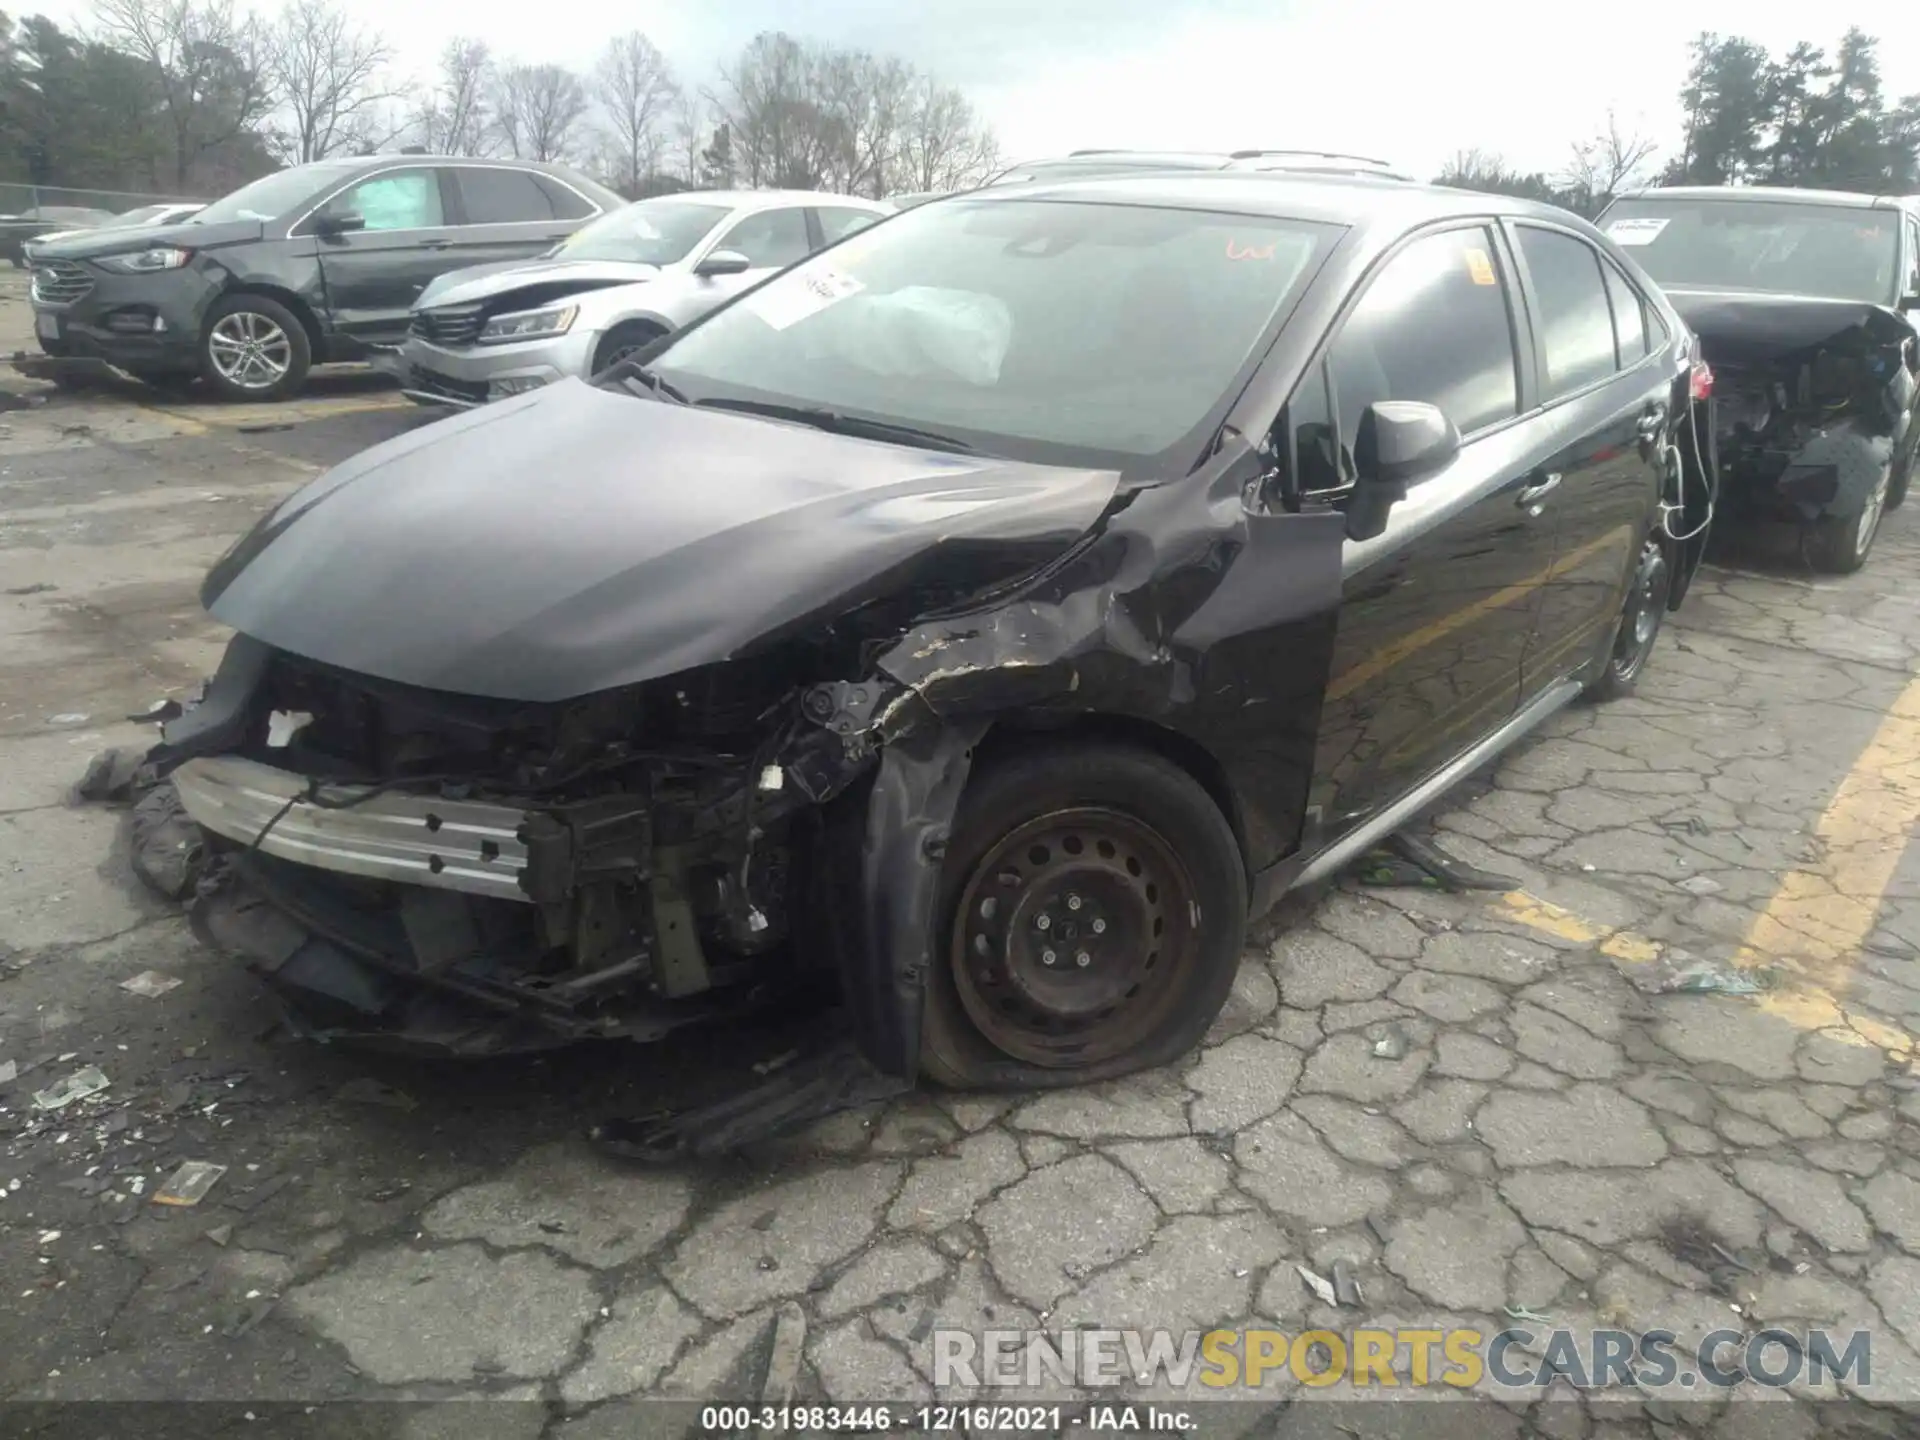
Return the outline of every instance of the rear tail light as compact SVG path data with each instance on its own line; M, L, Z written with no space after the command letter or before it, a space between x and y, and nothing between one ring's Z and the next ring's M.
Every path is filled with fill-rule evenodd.
M1690 398L1695 401L1707 400L1713 393L1714 377L1711 368L1704 360L1696 359L1692 364L1690 374Z

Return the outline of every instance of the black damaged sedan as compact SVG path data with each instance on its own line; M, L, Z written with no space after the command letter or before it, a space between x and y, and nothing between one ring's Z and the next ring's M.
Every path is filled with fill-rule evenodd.
M1920 303L1920 213L1909 200L1861 194L1762 187L1663 187L1621 196L1597 222L1660 286L1699 341L1711 375L1712 402L1700 441L1714 466L1728 522L1785 521L1800 525L1805 558L1820 571L1844 575L1864 566L1886 512L1904 503L1920 443L1920 427L1913 423L1920 359L1911 313Z
M590 384L574 381L417 430L341 465L285 502L214 567L202 598L237 633L201 703L170 723L152 758L200 835L196 928L262 974L311 1034L476 1055L587 1037L647 1038L814 983L837 987L853 1053L872 1076L990 1086L1064 1085L1170 1061L1197 1043L1230 992L1250 915L1336 870L1567 703L1630 690L1698 558L1699 472L1683 446L1694 362L1688 333L1629 257L1580 220L1527 202L1394 183L1206 174L1002 187L911 210L823 252Z

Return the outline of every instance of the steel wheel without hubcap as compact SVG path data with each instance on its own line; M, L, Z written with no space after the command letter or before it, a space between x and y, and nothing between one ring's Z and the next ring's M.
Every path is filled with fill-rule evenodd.
M1663 621L1670 592L1670 573L1664 553L1656 542L1649 540L1643 547L1609 663L1610 677L1619 685L1630 685L1636 680L1652 650Z
M286 378L293 363L293 344L281 326L268 316L241 309L221 317L212 327L208 341L208 357L221 378L238 389L261 392L276 387Z
M1124 1054L1156 1032L1178 999L1196 958L1198 901L1188 870L1158 831L1130 815L1090 806L1045 814L1009 832L980 859L962 892L952 943L952 970L961 1004L985 1040L1007 1055L1038 1066L1085 1068Z

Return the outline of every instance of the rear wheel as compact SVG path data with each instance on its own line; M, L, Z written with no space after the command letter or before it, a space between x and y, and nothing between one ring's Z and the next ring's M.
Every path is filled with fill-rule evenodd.
M1672 586L1672 573L1665 550L1654 536L1645 539L1628 591L1603 676L1588 686L1584 697L1597 703L1632 695L1653 650L1666 615Z
M1891 495L1894 465L1891 461L1878 472L1865 499L1859 508L1850 512L1824 515L1813 526L1805 542L1808 562L1817 570L1831 574L1853 573L1862 568L1875 541Z
M200 344L201 374L222 398L245 401L288 399L302 387L312 362L307 332L297 317L277 301L266 296L242 293L222 299L210 310Z
M1115 745L1036 748L983 766L967 789L944 868L939 953L929 978L922 1037L922 1069L930 1080L952 1087L1055 1088L1124 1074L1173 1061L1196 1045L1225 1002L1239 964L1248 913L1244 863L1230 826L1207 793L1176 765L1146 751Z
M649 322L627 322L612 329L602 338L595 352L592 369L596 375L638 352L668 332L663 326Z

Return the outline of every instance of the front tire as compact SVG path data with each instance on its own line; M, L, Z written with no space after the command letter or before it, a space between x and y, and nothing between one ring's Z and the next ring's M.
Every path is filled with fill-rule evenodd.
M631 321L616 326L603 336L596 348L592 366L592 375L598 375L642 349L667 333L666 328L650 322Z
M311 367L311 348L304 325L288 308L267 296L244 293L223 297L209 311L200 342L201 375L221 398L237 401L280 401L299 392Z
M1672 590L1672 573L1667 553L1656 537L1649 536L1643 543L1603 673L1582 692L1589 702L1603 703L1633 695L1662 628Z
M1806 539L1806 557L1814 569L1827 574L1851 574L1861 569L1870 553L1892 495L1894 463L1890 458L1887 465L1881 469L1860 508L1846 513L1824 515L1814 523Z
M1119 1076L1173 1061L1195 1047L1224 1004L1238 969L1247 923L1247 878L1239 845L1218 806L1186 772L1155 754L1125 745L1041 745L982 764L964 795L945 863L935 952L924 1009L920 1066L929 1081L953 1088L1053 1088Z

